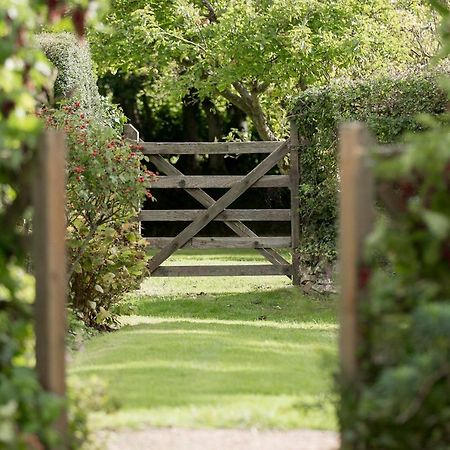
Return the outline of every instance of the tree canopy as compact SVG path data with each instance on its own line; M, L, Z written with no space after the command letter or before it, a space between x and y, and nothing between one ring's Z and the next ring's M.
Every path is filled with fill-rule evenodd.
M250 116L261 139L273 139L276 134L282 134L279 123L282 100L290 93L311 86L328 82L332 78L349 74L360 76L395 65L399 68L411 59L411 39L404 31L405 23L410 22L415 10L410 7L413 2L394 2L386 0L371 0L364 2L352 0L313 1L307 0L167 0L135 1L114 0L106 22L108 26L107 32L91 36L97 61L101 62L103 72L120 70L147 75L152 80L155 95L164 98L176 96L180 98L193 92L201 98L230 102Z

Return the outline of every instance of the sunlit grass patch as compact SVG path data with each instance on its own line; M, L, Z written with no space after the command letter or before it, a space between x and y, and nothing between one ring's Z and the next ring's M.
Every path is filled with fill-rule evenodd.
M140 292L129 298L134 315L121 317L123 327L119 331L99 336L88 342L84 350L76 355L70 372L79 376L96 375L109 382L111 393L122 407L116 413L95 415L96 424L103 427L132 426L224 427L305 428L334 429L335 425L332 375L336 368L336 331L335 302L333 298L306 298L283 277L251 278L230 278L150 279L145 281Z

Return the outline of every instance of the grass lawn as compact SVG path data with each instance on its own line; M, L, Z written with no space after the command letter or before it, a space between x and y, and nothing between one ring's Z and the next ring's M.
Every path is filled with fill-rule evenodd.
M336 342L337 329L334 298L328 297L317 298L305 297L283 277L204 278L146 279L139 292L130 296L127 302L132 314L123 318L124 327L119 331L98 336L88 342L83 350L76 354L71 365L71 374L81 377L96 375L108 383L111 396L120 403L120 410L111 414L97 414L93 419L100 427L141 426L216 427L305 428L332 429L336 428L332 389L332 376L336 368L337 353ZM250 252L218 253L200 256L195 252L185 251L172 259L181 264L198 263L224 264L236 261L253 262L259 258Z

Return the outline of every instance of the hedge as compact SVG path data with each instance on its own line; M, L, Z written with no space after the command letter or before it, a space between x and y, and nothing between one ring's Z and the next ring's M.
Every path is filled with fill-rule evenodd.
M298 124L300 134L306 144L301 156L302 174L300 212L302 224L302 253L303 261L306 265L313 266L323 261L328 262L333 261L336 255L337 215L337 132L339 124L344 121L355 120L365 121L380 143L392 143L402 140L406 132L416 132L423 128L418 116L423 113L438 115L444 113L448 102L446 94L439 86L439 78L446 68L440 67L399 75L366 80L353 81L339 80L325 87L312 88L305 91L293 101L292 112Z
M97 77L94 70L94 66L88 43L80 42L72 33L65 32L61 33L42 33L37 36L37 42L47 57L58 71L54 86L55 101L66 101L70 99L80 101L81 107L89 117L97 122L116 129L120 134L125 120L123 113L108 99L100 95L97 84Z

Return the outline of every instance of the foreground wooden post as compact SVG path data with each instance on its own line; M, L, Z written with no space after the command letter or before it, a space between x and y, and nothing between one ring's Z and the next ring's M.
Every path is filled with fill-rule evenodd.
M35 320L36 342L36 363L39 380L44 389L64 398L66 393L65 376L66 299L67 282L66 275L65 212L65 164L66 148L64 136L61 132L47 129L42 136L37 157L36 176L34 190L34 215L33 228L34 262L36 282ZM56 448L61 449L67 448L67 421L66 412L64 409L54 427L62 442Z
M370 165L370 159L368 153L370 142L368 130L364 125L355 122L343 125L340 130L340 161L339 165L341 186L340 191L340 262L341 284L340 319L340 359L342 375L347 382L351 382L357 379L358 373L358 341L360 334L358 319L358 303L363 300L364 293L365 277L363 262L363 251L365 239L371 230L374 217L373 206L374 200L373 175Z
M299 185L300 181L299 166L299 154L300 148L297 124L293 118L290 123L290 170L289 174L290 178L291 204L291 224L292 258L292 281L294 285L299 286L300 284L300 256L299 252L300 240L300 229L299 206Z

